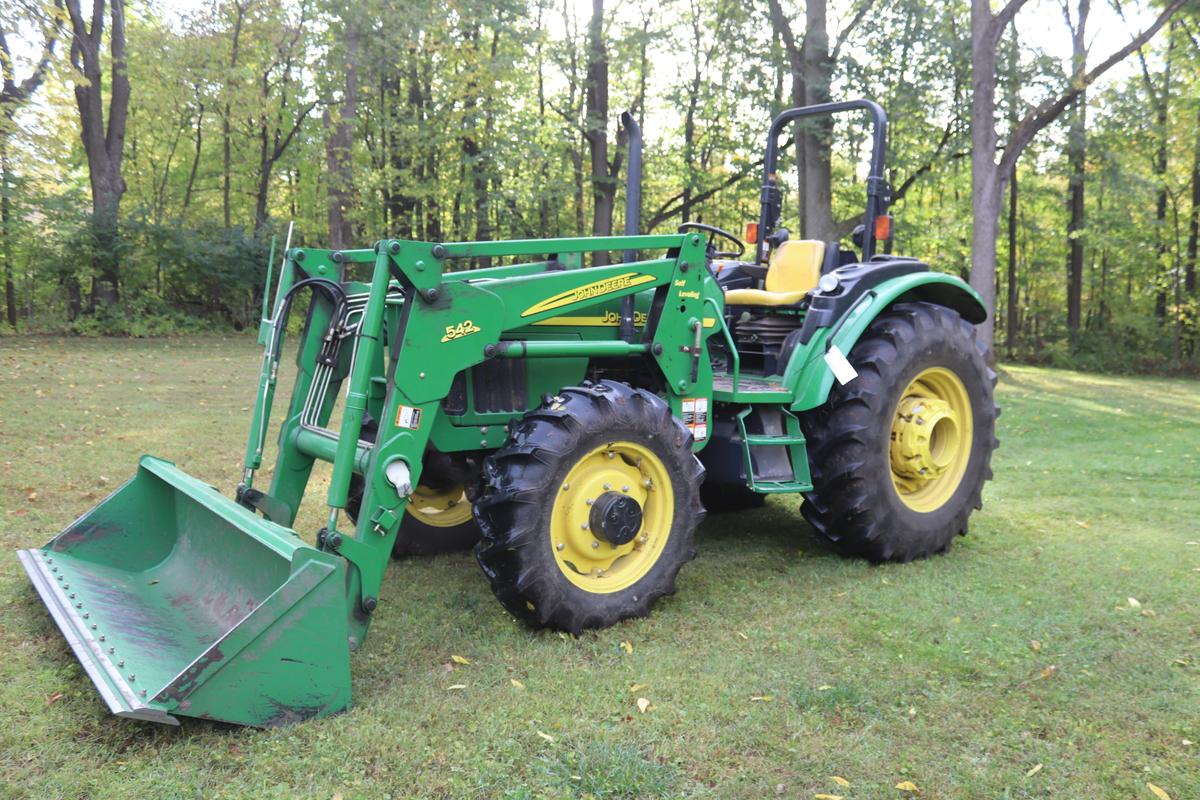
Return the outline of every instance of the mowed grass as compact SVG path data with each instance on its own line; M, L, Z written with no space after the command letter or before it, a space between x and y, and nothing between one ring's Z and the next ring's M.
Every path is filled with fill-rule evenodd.
M700 556L681 573L678 595L659 604L652 617L579 637L527 631L502 612L469 554L393 563L370 638L353 660L355 708L346 714L285 729L255 730L187 720L178 729L112 718L34 593L11 550L41 544L132 474L139 454L154 452L229 493L237 480L258 361L257 348L247 340L0 340L0 732L0 795L15 797L383 797L810 798L820 792L852 798L902 798L895 784L910 780L925 798L1152 798L1149 781L1179 800L1200 797L1200 702L1200 383L1114 378L1019 367L1006 368L1000 385L1002 443L983 511L948 555L912 564L875 567L829 553L800 519L795 498L774 499L760 512L710 517L699 530ZM299 527L310 539L322 518L319 481Z

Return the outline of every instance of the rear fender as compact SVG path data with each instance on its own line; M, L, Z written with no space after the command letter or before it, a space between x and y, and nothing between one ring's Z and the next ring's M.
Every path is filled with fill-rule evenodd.
M922 301L948 307L973 324L979 324L987 318L987 309L978 293L958 277L941 273L923 271L894 278L878 285L866 293L832 326L819 329L806 344L799 346L789 360L784 376L784 385L794 387L794 399L789 409L802 412L820 406L827 400L835 380L834 372L824 358L829 346L836 346L843 355L848 354L872 322L891 306L899 302Z

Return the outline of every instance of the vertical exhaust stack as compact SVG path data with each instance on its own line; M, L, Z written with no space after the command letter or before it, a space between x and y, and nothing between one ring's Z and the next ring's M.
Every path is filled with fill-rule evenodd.
M628 133L628 155L624 234L628 236L638 235L640 224L640 211L642 180L642 135L640 126L630 111L621 113L620 122ZM634 296L628 295L621 300L619 336L623 341L633 342L636 336L634 314ZM625 250L623 256L624 263L631 263L637 260L637 252L633 250Z

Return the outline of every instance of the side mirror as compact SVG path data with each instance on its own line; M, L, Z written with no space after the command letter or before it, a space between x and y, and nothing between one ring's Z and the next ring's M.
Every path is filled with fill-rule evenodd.
M860 223L853 230L851 236L853 244L861 250L864 244L865 232L865 225Z

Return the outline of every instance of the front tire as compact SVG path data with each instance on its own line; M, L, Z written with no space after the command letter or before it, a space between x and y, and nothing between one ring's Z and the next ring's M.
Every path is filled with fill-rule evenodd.
M801 422L809 444L813 490L807 494L801 511L820 537L845 554L864 557L872 561L908 561L948 550L956 536L966 534L969 515L982 506L982 485L991 478L990 457L997 443L994 432L999 411L992 396L997 374L988 367L987 349L972 326L951 309L927 303L898 303L876 319L847 356L859 376L845 385L835 384L825 405L803 415Z
M678 570L695 556L694 531L705 514L697 493L705 471L692 451L692 435L663 400L651 392L606 380L594 385L568 388L516 422L505 445L484 463L484 491L474 506L482 537L475 554L498 599L510 613L534 627L555 628L572 632L607 627L622 619L645 616L658 597L674 593Z

